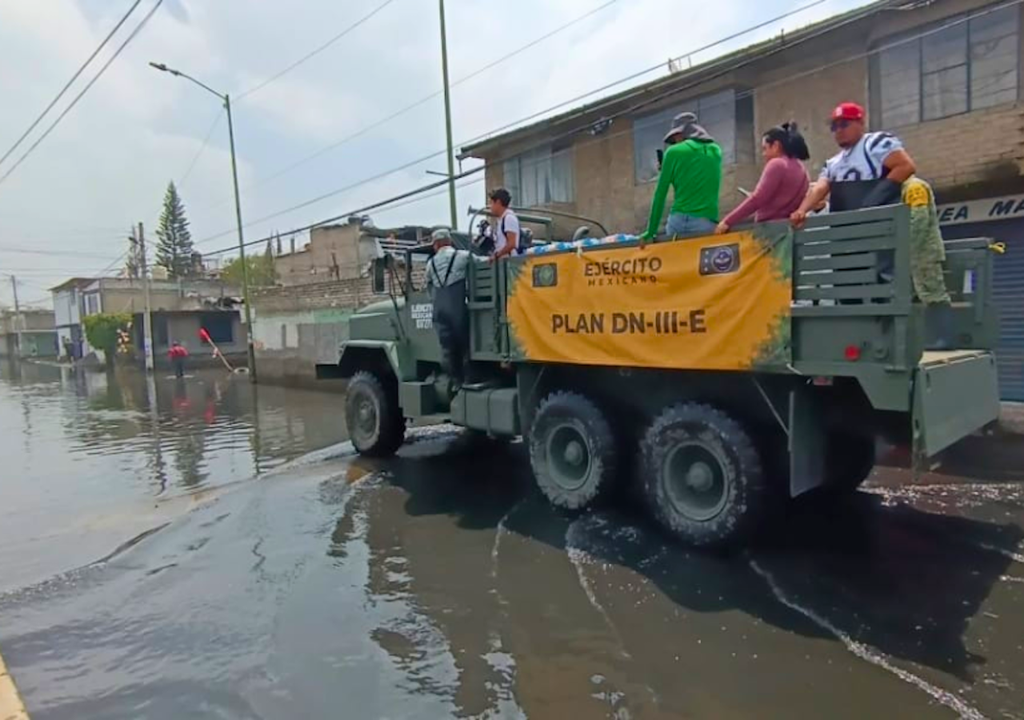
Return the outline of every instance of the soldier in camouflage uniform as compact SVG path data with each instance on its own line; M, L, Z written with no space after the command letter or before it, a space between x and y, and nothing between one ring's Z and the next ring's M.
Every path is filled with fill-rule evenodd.
M945 349L950 346L949 331L951 308L951 299L946 287L943 272L945 253L932 187L925 181L913 175L902 184L902 202L910 208L910 262L913 284L916 296L926 307L927 349Z

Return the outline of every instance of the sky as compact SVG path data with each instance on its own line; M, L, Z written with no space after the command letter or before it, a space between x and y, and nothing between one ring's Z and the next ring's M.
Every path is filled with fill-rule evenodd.
M151 243L168 181L178 183L198 252L220 251L236 243L227 128L218 99L186 81L151 69L148 61L164 62L231 96L247 241L340 215L439 179L426 171L445 171L444 105L439 95L395 119L363 132L369 126L442 89L438 4L432 0L305 0L291 4L270 0L165 0L152 19L45 141L0 186L0 306L12 304L11 274L17 276L19 301L31 307L47 307L50 287L70 277L116 272L131 225L142 222ZM688 9L680 0L446 0L455 146L646 68L661 67L633 84L667 74L667 61L805 4L811 0L718 0L711 14ZM133 0L3 0L0 13L0 157L14 143L130 7ZM790 18L692 57L694 63L863 4L863 0L827 0ZM369 213L377 226L444 223L448 217L447 196L435 194L397 208ZM1 177L111 55L157 0L143 0L129 21L37 131L0 168ZM262 84L377 9L373 16L322 52L261 88ZM570 22L570 27L463 83L458 80ZM479 174L458 195L459 212L484 200ZM364 181L423 158L409 167L369 182ZM287 213L279 212L327 194L323 199Z

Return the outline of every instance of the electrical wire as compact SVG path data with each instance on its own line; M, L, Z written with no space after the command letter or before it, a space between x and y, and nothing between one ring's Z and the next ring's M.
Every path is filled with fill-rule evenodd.
M714 80L721 76L819 37L874 14L878 9L871 5L865 10L852 13L839 24L823 27L818 31L790 43L782 42L763 53L755 55L740 63L729 64L710 76L700 78L628 107L604 119L610 120L630 114ZM830 68L868 57L947 30L952 27L1006 8L1020 5L1024 0L1010 1L959 17L925 31L858 53L762 84L758 91L813 75ZM318 226L330 223L351 215L366 212L446 185L450 181L445 178L366 207L322 220L286 233L303 232ZM591 122L525 148L521 153L548 146L557 141L577 134L589 128ZM602 135L570 148L574 150L592 143L605 141L609 138L631 133L632 128L609 135ZM627 95L625 99L645 94L672 81L668 79L652 86L640 88ZM454 176L455 181L482 172L496 163L492 162ZM366 181L366 183L418 163L413 161L387 173L381 173ZM340 189L301 204L294 209L305 207L313 202L344 191ZM291 212L292 207L262 219L253 221L250 225ZM742 97L753 96L755 89L732 95L730 102ZM199 240L196 245L224 236L231 230ZM418 161L422 162L446 151L442 150ZM262 238L245 244L261 244L268 238ZM581 114L592 115L593 109L587 107ZM229 252L230 248L206 254ZM613 102L621 102L624 98L618 97Z
M242 227L249 227L312 205L334 196L354 189L444 155L448 152L445 148L418 159L321 195L296 205L247 223ZM464 147L515 127L561 107L633 79L663 67L663 62L637 73L630 75L623 79L545 109L458 144ZM819 5L826 0L814 1L705 45L679 57L686 57L715 47ZM412 108L415 104L346 138L341 141L310 156L264 180L251 185L248 189L279 176L360 135ZM538 39L464 78L459 83L473 77L539 42L544 38ZM582 20L609 5L605 4L549 33L546 38ZM207 237L195 243L197 246L235 232L234 228Z
M134 12L142 0L135 0L129 9L81 66L77 70L56 96L30 125L27 129L0 159L0 166L6 161L39 124L60 100Z
M246 98L260 91L293 70L327 49L332 45L368 21L396 0L386 0L369 13L309 53L277 73L241 94L236 98L236 102L240 102Z
M257 180L242 189L243 194L283 176L368 133L443 95L443 88L423 97L383 118L372 123L334 142L263 178ZM619 1L609 0L603 4L575 18L505 55L450 83L450 88L456 87L511 59L525 51L587 19ZM231 201L232 197L226 197L206 208L214 208ZM826 2L828 0L817 0L803 9Z
M207 147L213 133L220 123L225 114L224 109L221 107L218 111L206 134L201 146L192 159L188 167L179 180L177 184L179 189L182 187L191 174Z
M70 112L106 71L113 62L134 39L144 27L162 4L164 0L157 0L156 4L149 11L126 39L103 65L98 72L70 103L47 129L29 148L14 165L9 168L4 175L0 177L1 185L34 151L50 134Z

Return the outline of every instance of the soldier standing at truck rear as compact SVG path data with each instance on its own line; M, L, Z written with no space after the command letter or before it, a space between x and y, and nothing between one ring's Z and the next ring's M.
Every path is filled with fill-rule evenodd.
M902 202L910 208L910 265L915 294L926 307L926 349L935 350L948 349L952 341L949 336L951 321L951 299L946 287L943 272L945 253L933 191L929 183L916 176L912 176L902 184Z
M469 327L468 310L466 303L466 276L473 256L469 251L455 249L449 229L434 230L431 237L435 251L427 266L427 284L431 291L433 306L432 320L437 333L442 352L445 367L451 379L450 391L453 395L461 388L465 377L464 369Z

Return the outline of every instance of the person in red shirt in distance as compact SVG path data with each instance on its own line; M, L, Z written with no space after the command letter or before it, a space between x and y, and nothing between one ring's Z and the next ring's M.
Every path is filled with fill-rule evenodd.
M177 341L174 341L168 353L170 359L177 378L184 378L185 362L189 355L188 350Z

